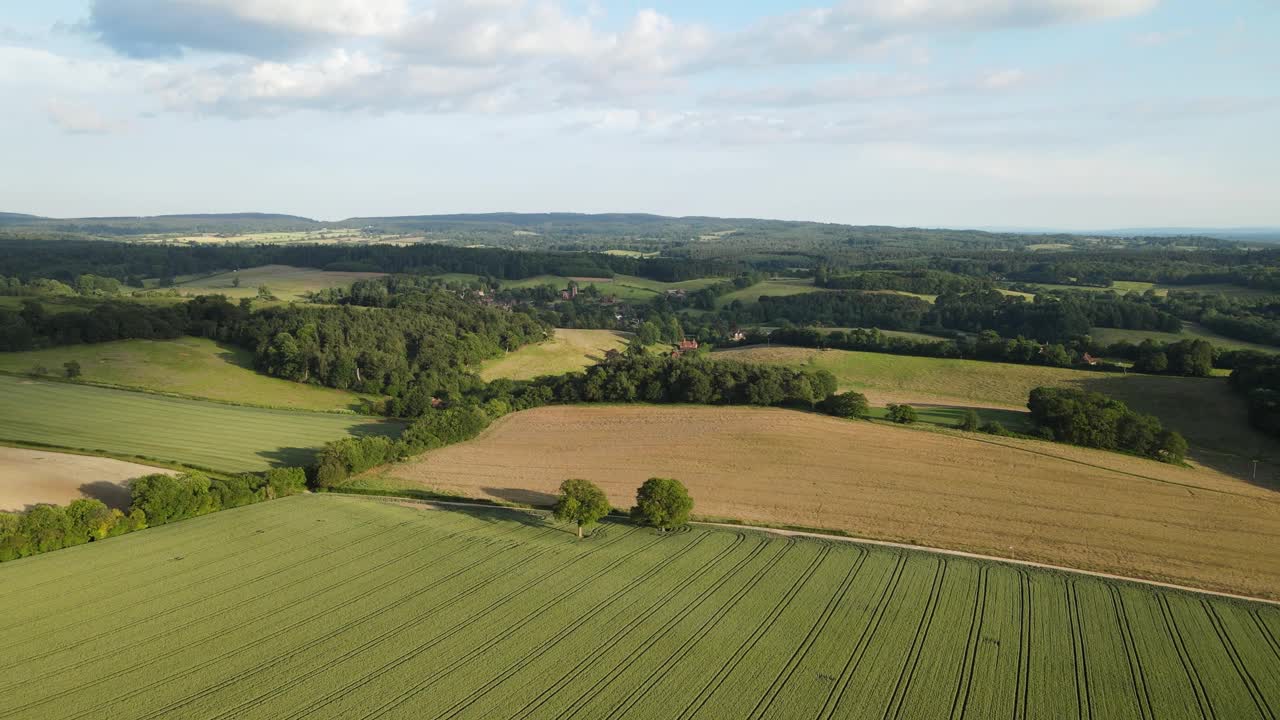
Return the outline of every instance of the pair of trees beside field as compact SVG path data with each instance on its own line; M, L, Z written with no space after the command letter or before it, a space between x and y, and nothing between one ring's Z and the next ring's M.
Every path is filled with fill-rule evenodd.
M637 491L636 502L630 512L632 520L658 528L664 532L687 523L693 507L693 501L684 485L674 478L649 478ZM576 524L579 539L583 537L584 529L592 526L609 513L611 508L606 495L598 486L584 479L568 479L561 484L554 510L555 517L564 522L572 522Z
M306 490L306 472L301 468L275 468L263 474L210 478L200 473L189 473L176 476L156 474L135 479L128 485L132 503L127 513L109 507L97 499L85 498L74 500L68 506L38 505L22 513L0 512L0 562L83 544L213 512L298 493Z

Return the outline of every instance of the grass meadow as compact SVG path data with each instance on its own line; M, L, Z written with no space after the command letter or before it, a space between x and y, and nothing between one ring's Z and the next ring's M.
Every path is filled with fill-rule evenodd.
M222 294L232 298L256 297L260 286L267 286L271 293L282 300L295 300L303 298L305 294L333 287L348 286L357 280L381 277L386 273L368 272L338 272L281 265L269 265L178 281L175 287L179 292L190 294ZM237 288L233 283L238 276L241 285Z
M152 719L443 718L996 718L1268 718L1280 702L1280 608L1124 583L931 554L701 526L666 535L608 520L586 541L530 512L437 510L348 497L302 496L242 508L0 566L0 720Z
M403 427L399 423L356 415L307 412L247 407L76 384L0 375L0 441L51 446L116 456L156 460L228 472L259 471L277 465L309 465L315 449L326 442L350 435L376 433L395 434Z
M497 359L486 361L481 368L480 375L486 381L502 378L525 380L545 375L556 375L578 371L601 361L608 350L622 350L629 343L630 334L617 331L604 330L556 329L553 339L538 344L528 345Z
M92 383L169 393L233 403L292 409L322 411L358 410L371 398L348 392L274 378L254 371L252 353L242 348L192 336L185 336L172 340L128 340L95 344L72 345L33 351L0 353L0 370L26 374L39 365L55 375L62 375L64 362L77 361L81 367L80 381Z
M1218 347L1225 349L1240 349L1271 353L1280 353L1280 347L1266 345L1237 340L1220 335L1195 323L1185 323L1182 333L1175 333L1107 328L1091 328L1090 336L1101 343L1108 344L1125 340L1137 344L1147 339L1166 344L1187 340L1203 339Z

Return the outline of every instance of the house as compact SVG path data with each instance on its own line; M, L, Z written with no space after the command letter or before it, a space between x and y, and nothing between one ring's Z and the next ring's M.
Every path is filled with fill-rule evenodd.
M735 329L730 336L731 341L736 342L740 342L746 339L746 334L740 330Z
M700 347L696 339L682 339L678 345L678 349L682 352L696 350Z
M1091 366L1097 365L1099 361L1094 357L1090 354L1086 352L1082 356L1082 360L1087 364Z

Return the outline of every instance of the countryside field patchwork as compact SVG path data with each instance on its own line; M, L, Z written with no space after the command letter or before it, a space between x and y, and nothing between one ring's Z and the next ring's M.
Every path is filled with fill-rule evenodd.
M132 457L149 458L230 472L259 471L278 465L305 465L311 463L314 450L326 442L355 434L397 434L403 424L365 416L256 408L113 389L0 375L0 440L55 446Z
M1246 399L1231 390L1225 379L1106 373L1073 369L953 359L900 356L878 353L786 347L754 346L717 352L713 357L757 363L770 363L827 370L835 375L842 390L855 390L866 394L872 404L903 403L1025 411L1029 392L1037 386L1065 387L1100 392L1122 401L1137 411L1157 416L1163 424L1183 434L1192 445L1190 457L1199 464L1242 478L1253 478L1253 459L1259 459L1257 478L1261 483L1280 488L1280 459L1272 451L1276 442L1249 424Z
M303 496L256 505L0 566L0 719L293 718L867 718L1269 718L1280 705L1280 608L952 557L700 526L667 535L610 521L584 542L534 514L495 510L434 510L345 497ZM41 603L29 603L30 594L50 586L59 591Z
M546 407L505 416L476 440L435 450L358 479L366 487L423 488L466 496L547 505L562 479L579 476L600 485L615 506L628 507L638 486L651 476L676 477L689 487L700 515L756 522L841 530L859 536L956 549L1252 594L1280 595L1280 495L1207 469L1193 470L1124 455L1044 442L967 434L932 432L776 409L736 407L592 405Z

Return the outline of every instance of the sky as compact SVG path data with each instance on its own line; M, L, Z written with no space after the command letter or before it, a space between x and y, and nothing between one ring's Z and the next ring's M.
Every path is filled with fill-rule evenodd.
M0 133L9 140L0 156L0 210L62 217L210 212L286 212L328 221L357 216L505 211L642 212L914 226L1091 229L1154 226L1280 226L1280 4L1273 0L849 0L832 4L768 1L442 0L45 0L0 3Z

